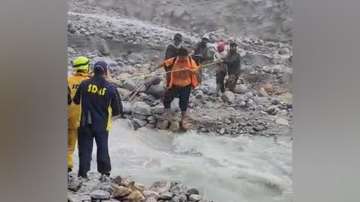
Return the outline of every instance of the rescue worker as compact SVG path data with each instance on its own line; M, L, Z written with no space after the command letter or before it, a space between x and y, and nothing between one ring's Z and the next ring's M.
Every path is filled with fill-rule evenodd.
M169 44L166 49L165 56L165 60L171 58L176 57L178 53L178 51L182 44L182 35L180 33L176 33L174 36L173 40L173 44Z
M108 64L103 61L99 61L94 64L93 69L94 75L89 79L82 82L77 91L73 100L77 104L81 104L80 126L78 130L79 166L79 171L78 176L87 179L87 173L90 169L91 158L92 156L93 143L94 137L97 147L97 169L101 176L100 180L103 181L109 179L111 168L111 163L108 148L108 137L111 126L112 116L123 115L123 109L120 97L115 86L106 80L108 73Z
M225 87L229 89L230 91L234 91L235 87L240 75L240 68L241 68L240 64L241 60L240 55L237 50L237 45L235 42L231 42L230 45L229 53L227 55L224 59L223 62L226 66L227 70L228 78L225 84Z
M208 47L209 39L207 37L203 37L200 42L196 45L194 51L193 56L192 56L197 63L199 66L199 64L203 64L204 62L209 60L211 59Z
M178 52L178 56L165 60L160 66L165 68L166 70L171 71L170 78L167 82L167 88L164 94L163 102L165 110L165 118L169 119L171 103L175 97L179 96L179 106L181 110L181 120L180 124L182 128L187 129L191 126L188 119L187 112L191 90L196 87L197 87L199 83L197 77L197 73L200 68L198 64L189 55L189 51L185 48L181 47Z
M219 96L225 92L225 82L226 70L226 65L223 63L219 63L218 65L217 63L216 74L216 91L218 96ZM220 41L217 45L216 49L217 51L214 56L216 61L221 60L222 60L226 57L227 53L227 52L225 49L225 43L222 41Z
M176 33L173 40L174 44L169 44L166 49L165 58L165 60L179 56L178 55L178 53L182 43L182 35L180 33ZM170 74L168 72L166 75L167 82L169 82L170 78ZM169 71L170 69L165 68L165 71Z
M90 61L87 57L81 56L76 58L72 62L72 66L75 71L72 75L68 77L68 92L68 96L70 97L70 101L68 97L68 105L69 103L68 112L68 135L67 158L67 162L68 172L71 172L73 167L73 155L75 148L76 143L78 134L77 131L79 124L80 108L81 107L70 102L74 96L80 84L84 80L89 79L89 69Z

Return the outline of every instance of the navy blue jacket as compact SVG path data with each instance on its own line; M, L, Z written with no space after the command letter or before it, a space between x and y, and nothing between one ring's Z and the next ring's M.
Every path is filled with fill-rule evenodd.
M109 130L111 126L111 121L112 116L116 116L123 113L123 109L120 97L117 90L115 86L110 83L103 78L99 76L95 76L87 80L84 80L80 85L73 99L75 104L81 104L81 108L80 127L82 126L91 125L93 129L102 130Z

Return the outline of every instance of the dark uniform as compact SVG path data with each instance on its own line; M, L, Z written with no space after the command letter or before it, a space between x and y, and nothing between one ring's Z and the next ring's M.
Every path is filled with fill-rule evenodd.
M240 75L240 54L236 52L233 53L229 52L229 53L224 60L224 64L226 64L227 68L227 72L229 77L224 85L232 91L235 89L236 85L237 82Z
M114 86L107 81L102 76L95 76L90 79L83 81L80 85L73 100L77 104L81 104L80 126L78 130L79 138L78 136L79 159L80 163L79 168L79 176L83 177L87 177L87 173L90 169L91 156L92 156L93 141L94 137L97 145L97 169L99 173L109 175L111 170L111 164L108 149L108 137L111 124L112 116L116 116L122 113L123 110L120 97L115 86Z
M178 51L180 47L177 47L173 44L169 44L166 49L165 56L165 60L170 58L177 57L178 55Z

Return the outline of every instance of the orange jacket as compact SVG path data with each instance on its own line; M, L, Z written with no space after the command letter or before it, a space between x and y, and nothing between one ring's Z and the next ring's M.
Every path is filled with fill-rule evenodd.
M165 60L160 66L165 67L166 72L167 71L171 71L167 76L167 87L170 88L173 86L178 86L182 87L190 85L194 88L199 85L199 82L197 77L197 73L196 71L201 67L190 57L188 57L184 60L179 58L179 57L176 57Z
M89 75L86 73L80 73L78 72L68 77L68 87L70 90L70 94L71 98L73 98L80 84L83 80L89 79ZM77 105L73 103L71 103L68 107L68 128L74 129L78 128L79 124L80 116L80 105Z

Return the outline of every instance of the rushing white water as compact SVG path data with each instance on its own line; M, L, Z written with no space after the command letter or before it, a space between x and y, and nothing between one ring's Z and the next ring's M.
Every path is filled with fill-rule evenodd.
M160 180L180 181L184 184L198 188L206 198L219 202L290 202L292 197L292 145L289 137L281 138L275 143L272 138L259 137L253 138L243 136L235 138L200 135L190 132L182 134L175 134L164 131L158 131L144 128L134 131L130 128L125 120L118 120L113 123L113 128L110 135L110 152L113 170L112 175L130 176L136 181L149 185L153 182ZM94 149L92 168L96 172L96 155Z

